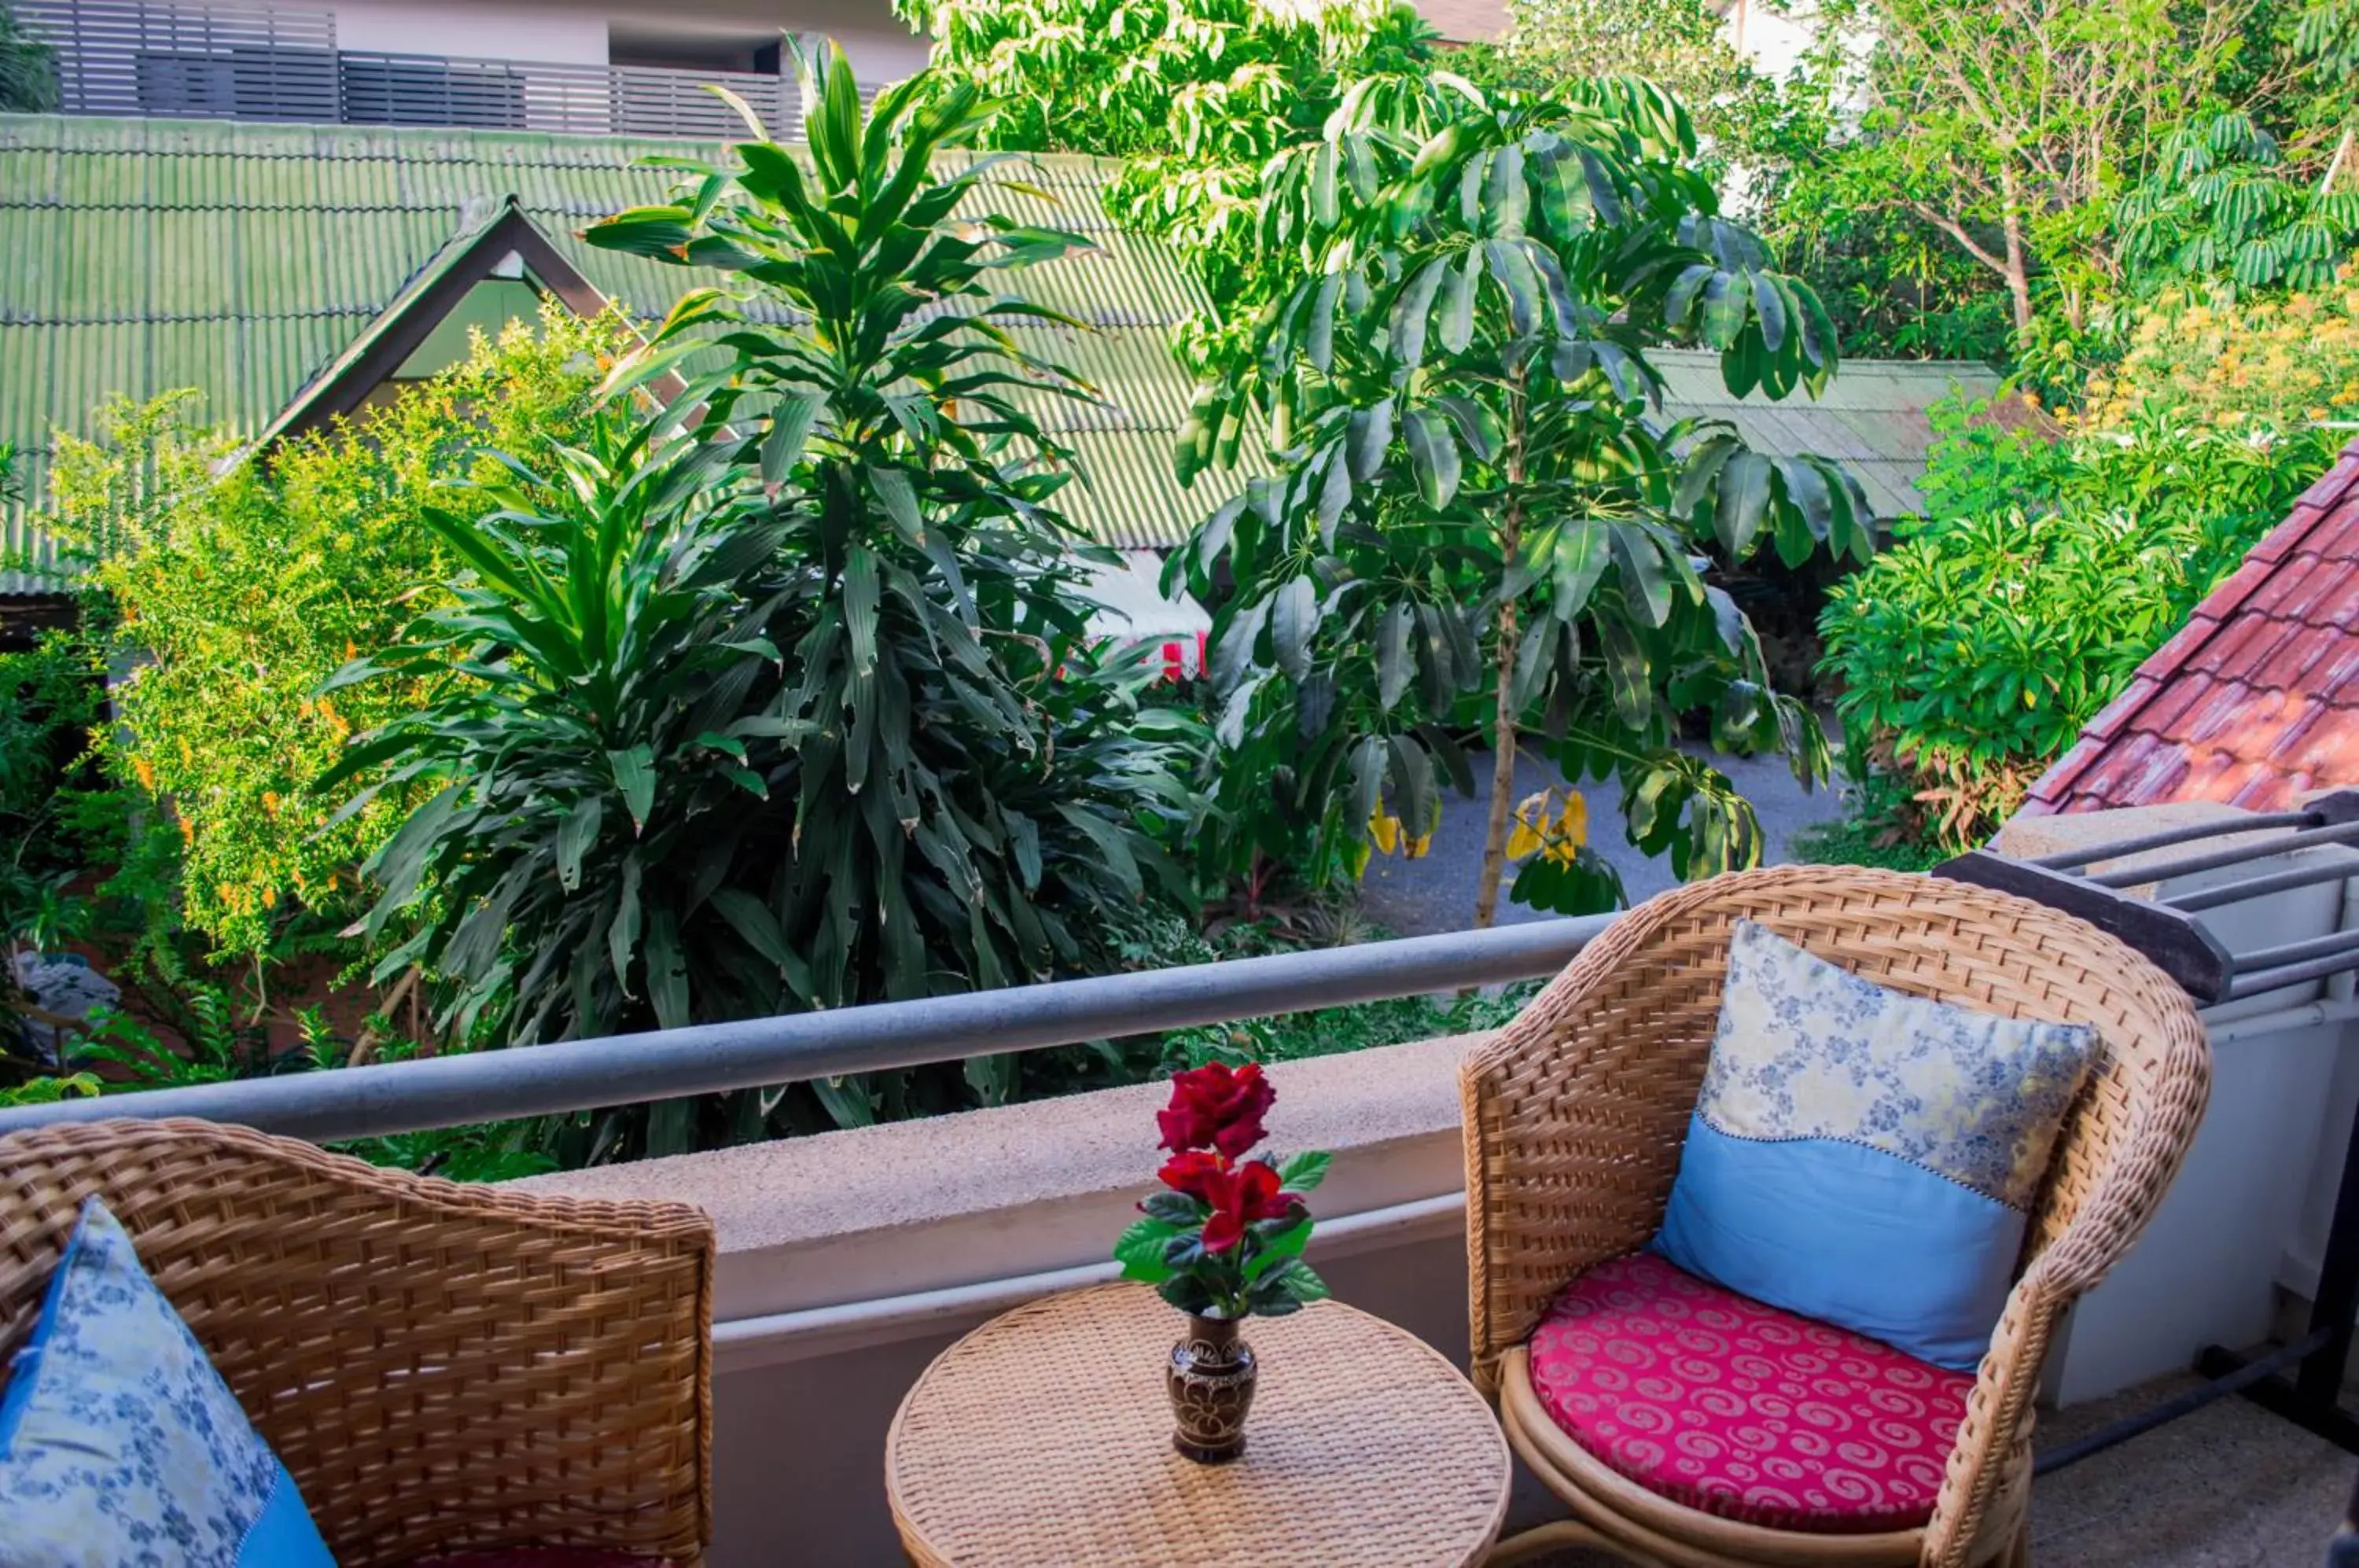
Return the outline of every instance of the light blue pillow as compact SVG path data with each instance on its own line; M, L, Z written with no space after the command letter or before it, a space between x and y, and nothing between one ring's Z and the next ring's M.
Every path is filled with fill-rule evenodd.
M2031 1202L2045 1173L2058 1130L2087 1073L2098 1039L2090 1027L2005 1018L1886 989L1818 958L1755 922L1736 922L1715 1040L1657 1248L1676 1266L1757 1301L1872 1336L1937 1366L1971 1371L1980 1360L2004 1306Z
M252 1426L188 1327L146 1274L124 1229L94 1197L84 1204L75 1233L49 1285L38 1322L0 1392L0 1564L15 1568L332 1568L334 1563L287 1470Z

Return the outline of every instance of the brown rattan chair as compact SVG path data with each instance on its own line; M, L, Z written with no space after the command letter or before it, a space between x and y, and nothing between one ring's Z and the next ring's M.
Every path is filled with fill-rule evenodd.
M1494 1562L1519 1562L1571 1545L1598 1546L1641 1563L1711 1568L1768 1564L1946 1568L2027 1563L2030 1403L2059 1316L2121 1258L2155 1211L2193 1138L2209 1094L2210 1050L2190 1001L2162 972L2125 944L2078 920L2017 898L1930 877L1836 867L1792 866L1726 876L1664 894L1618 920L1499 1035L1471 1052L1462 1070L1467 1174L1473 1365L1476 1384L1496 1399L1513 1447L1575 1516L1514 1538ZM1891 987L1996 1013L2097 1025L2104 1041L2096 1071L2069 1116L2034 1213L2012 1292L1982 1366L1929 1523L1918 1529L1852 1536L1781 1531L1688 1509L1612 1472L1558 1429L1533 1390L1524 1344L1558 1292L1583 1270L1646 1246L1660 1225L1713 1035L1733 921L1750 917L1821 956Z
M27 1334L84 1198L98 1194L133 1236L143 1264L196 1334L245 1410L293 1475L327 1543L344 1568L384 1568L451 1553L538 1545L596 1548L697 1565L709 1535L710 1323L714 1242L710 1219L690 1205L534 1197L377 1169L299 1142L202 1122L116 1120L49 1127L0 1138L0 1365Z

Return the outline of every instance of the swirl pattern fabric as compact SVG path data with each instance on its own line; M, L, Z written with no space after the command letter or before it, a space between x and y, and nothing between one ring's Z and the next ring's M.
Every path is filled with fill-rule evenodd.
M1785 1530L1840 1534L1914 1529L1930 1519L1973 1382L1973 1376L1935 1367L1877 1341L1756 1302L1688 1274L1650 1252L1619 1258L1583 1274L1559 1296L1528 1343L1533 1388L1551 1417L1568 1436L1619 1475L1678 1504L1723 1518Z

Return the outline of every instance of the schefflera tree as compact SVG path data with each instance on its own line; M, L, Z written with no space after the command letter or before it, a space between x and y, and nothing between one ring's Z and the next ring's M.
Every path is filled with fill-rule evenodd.
M1149 673L1120 670L1093 653L1077 582L1089 551L1053 508L1064 456L1038 410L1089 388L1027 353L1005 324L1050 315L1001 290L1016 270L1087 243L991 213L991 166L935 167L982 112L972 91L896 87L864 114L850 64L836 51L805 63L809 158L753 134L722 168L686 166L679 200L592 224L591 244L739 276L743 289L694 288L606 383L607 412L590 448L520 455L486 519L438 522L473 577L406 648L346 671L348 681L386 667L440 682L435 699L356 751L430 797L371 867L385 890L372 931L398 912L418 929L399 951L450 982L455 1007L504 1044L936 995L1112 966L1142 909L1182 890L1151 829L1189 806L1157 722L1134 712ZM1009 1097L1020 1067L1003 1054L949 1072L854 1073L811 1085L828 1114L842 1124ZM752 1090L609 1123L593 1151L659 1152L763 1134L785 1091Z
M1685 717L1703 715L1712 745L1730 753L1784 750L1805 783L1823 777L1826 746L1808 709L1772 690L1756 635L1730 594L1703 578L1712 559L1742 563L1767 539L1788 564L1824 550L1867 557L1870 515L1854 482L1830 461L1756 453L1726 425L1667 420L1649 347L1699 343L1716 350L1732 393L1816 391L1837 372L1838 350L1826 311L1809 286L1771 267L1756 236L1720 216L1686 110L1650 83L1610 79L1534 98L1477 99L1426 137L1338 113L1319 140L1272 161L1260 204L1264 245L1299 249L1310 276L1259 319L1256 363L1201 390L1179 449L1183 479L1264 438L1276 467L1208 517L1170 563L1168 581L1218 598L1211 662L1226 759L1220 803L1233 822L1268 811L1319 822L1312 876L1359 874L1376 838L1415 842L1434 831L1442 787L1477 789L1470 746L1490 746L1487 828L1475 922L1491 923L1505 873L1518 749L1532 741L1572 779L1617 777L1634 843L1690 877L1755 864L1761 842L1756 814L1721 772L1677 746ZM1570 912L1612 907L1621 888L1603 857L1586 852L1532 858L1513 889L1522 901Z

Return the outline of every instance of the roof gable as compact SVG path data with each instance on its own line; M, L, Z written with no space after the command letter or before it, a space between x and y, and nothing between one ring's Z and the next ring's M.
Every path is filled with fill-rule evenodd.
M506 197L545 240L542 281L561 267L600 296L658 313L686 287L733 279L587 246L575 232L625 207L662 201L677 171L636 166L651 155L717 158L717 145L503 131L0 115L0 436L25 452L27 489L38 492L54 429L86 429L91 410L117 391L140 398L186 386L204 390L206 416L255 434L271 428L309 383L335 376L435 278L473 251L484 210ZM1027 158L1023 178L1045 196L999 185L988 201L1018 221L1081 232L1096 248L1029 270L1025 292L1096 330L1029 323L1016 330L1027 347L1065 365L1105 394L1103 408L1044 397L1039 412L1089 479L1062 497L1076 524L1114 544L1153 545L1174 541L1241 480L1211 474L1183 491L1168 458L1193 388L1167 345L1202 297L1164 246L1116 228L1101 196L1117 164L1064 154ZM19 505L10 515L0 549L53 561ZM959 169L979 154L950 153L943 165ZM752 313L777 318L777 307L757 300Z
M733 278L587 246L576 231L623 208L663 200L677 173L639 165L651 155L717 158L717 144L512 131L0 115L0 436L25 453L27 489L38 495L53 430L86 428L91 410L117 391L141 399L183 386L203 390L206 416L248 432L285 432L347 408L389 343L404 336L457 272L506 254L483 229L516 216L507 233L544 286L658 314L685 287ZM1027 346L1100 388L1103 407L1043 397L1036 413L1075 453L1083 480L1060 497L1078 527L1125 548L1169 548L1242 483L1241 474L1214 472L1182 488L1169 457L1194 388L1169 349L1174 329L1201 306L1202 292L1159 241L1119 229L1102 200L1118 163L1068 154L1027 158L1027 191L995 186L988 201L1019 221L1082 232L1096 247L1027 271L1024 291L1095 330L1028 323L1013 329ZM1979 364L1849 361L1821 398L1731 397L1708 352L1650 351L1668 386L1667 415L1723 418L1768 455L1826 454L1848 464L1882 517L1916 510L1932 403L1954 393L1990 396L1997 378ZM1 520L0 551L52 560L21 502ZM777 305L756 300L752 314L779 320ZM0 573L0 594L30 585ZM983 155L946 153L948 169Z
M375 388L394 376L481 282L511 274L509 267L585 318L600 315L610 304L553 245L509 195L491 216L454 239L419 270L396 299L297 394L255 438L255 448L266 449L285 439L324 427L359 408Z
M2127 688L2084 728L2075 745L2032 786L2025 810L2033 814L2145 805L2174 800L2213 800L2256 810L2283 809L2315 789L2359 783L2359 440L2333 465L2196 609L2181 630L2141 665Z

